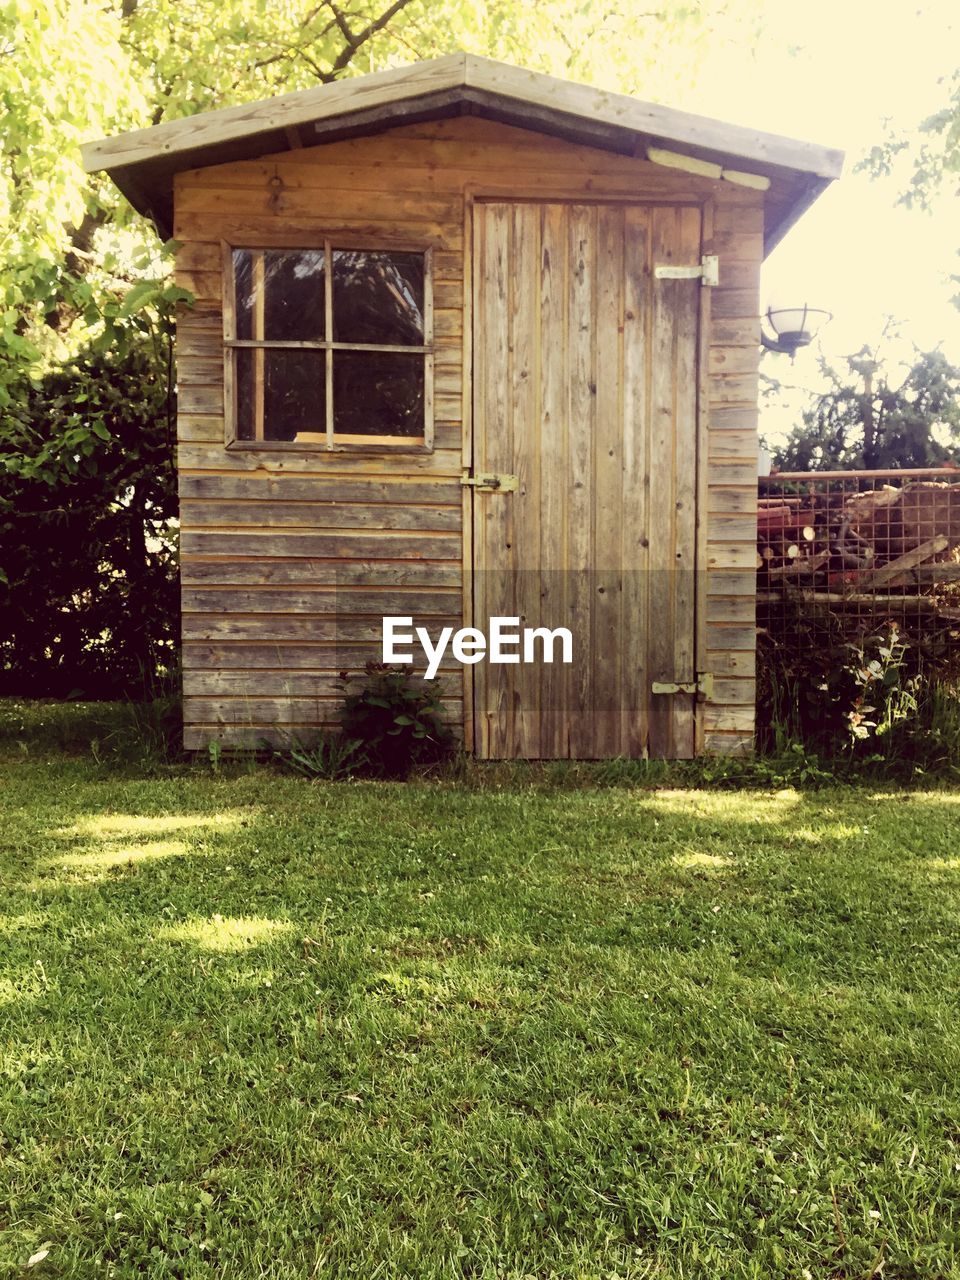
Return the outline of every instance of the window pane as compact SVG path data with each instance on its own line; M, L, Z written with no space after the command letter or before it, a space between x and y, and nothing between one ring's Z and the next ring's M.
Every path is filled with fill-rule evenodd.
M334 340L341 342L398 345L423 345L424 269L424 254L375 251L333 250L333 314Z
M241 349L235 351L236 367L237 429L240 440L264 439L278 441L293 441L298 432L323 434L325 430L325 356L323 352L292 349ZM258 400L262 406L262 437L258 432Z
M325 302L324 291L325 257L323 250L258 250L234 249L233 256L235 285L237 337L242 340L321 341L325 338Z
M354 352L336 351L333 358L334 408L334 431L339 436L375 436L392 435L405 438L424 437L424 356L370 351Z

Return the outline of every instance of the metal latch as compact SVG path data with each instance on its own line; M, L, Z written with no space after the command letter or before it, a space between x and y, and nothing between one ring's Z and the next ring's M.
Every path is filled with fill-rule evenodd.
M673 694L682 693L695 695L699 701L711 700L713 696L714 677L712 673L699 673L696 680L692 682L678 682L654 681L651 686L653 694Z
M678 266L665 264L654 267L654 277L658 279L692 279L699 278L703 287L717 287L719 283L719 260L717 255L705 254L701 258L701 263L697 266Z
M461 476L461 486L473 486L477 491L488 492L516 492L520 486L518 476L508 474L486 473L471 475L466 469Z

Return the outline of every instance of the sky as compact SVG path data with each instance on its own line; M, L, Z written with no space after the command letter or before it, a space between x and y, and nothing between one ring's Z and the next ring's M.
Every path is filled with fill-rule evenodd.
M844 176L817 201L771 255L762 274L762 306L806 303L833 311L834 318L821 332L822 347L826 356L836 360L878 343L887 315L898 321L902 340L887 339L884 354L895 360L910 357L914 343L924 350L940 346L949 359L960 365L960 310L949 300L958 289L947 277L960 273L960 204L955 190L945 195L931 214L897 204L909 170L879 181L856 171L857 161L891 129L914 140L918 123L945 105L948 91L943 79L960 64L960 3L941 0L804 0L801 4L768 1L763 4L763 31L747 48L734 27L724 33L722 19L690 100L675 104L755 128L839 147L847 152ZM792 384L810 388L819 385L814 348L801 352L791 367L787 357L767 357L764 369ZM778 431L772 417L761 426Z

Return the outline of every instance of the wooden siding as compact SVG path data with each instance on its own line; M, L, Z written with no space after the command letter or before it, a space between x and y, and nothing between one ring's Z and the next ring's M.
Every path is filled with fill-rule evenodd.
M176 180L177 280L196 294L197 304L181 314L177 337L186 747L201 750L213 737L232 745L303 734L332 721L336 703L333 679L339 666L357 661L379 635L384 612L416 614L440 625L463 625L464 567L472 557L459 472L470 449L470 278L469 225L475 198L701 203L704 213L704 250L720 256L720 287L706 292L700 387L700 666L718 676L715 699L704 708L701 749L735 751L751 745L754 719L754 591L759 268L763 249L763 196L759 193L507 126L464 117L182 174ZM229 449L224 448L221 243L313 242L322 235L371 236L386 245L416 243L434 247L436 354L434 379L435 449L429 454L333 454L314 449ZM450 716L469 731L469 669L447 675Z

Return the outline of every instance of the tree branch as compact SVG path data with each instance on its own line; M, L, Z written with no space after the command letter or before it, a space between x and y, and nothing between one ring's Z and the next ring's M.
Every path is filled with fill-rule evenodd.
M384 29L394 17L411 3L411 0L396 0L377 18L373 20L360 32L353 34L344 20L342 26L338 23L343 34L346 44L331 66L328 76L331 80L347 67L359 49L375 35ZM331 3L331 8L336 18L338 14L337 7Z

